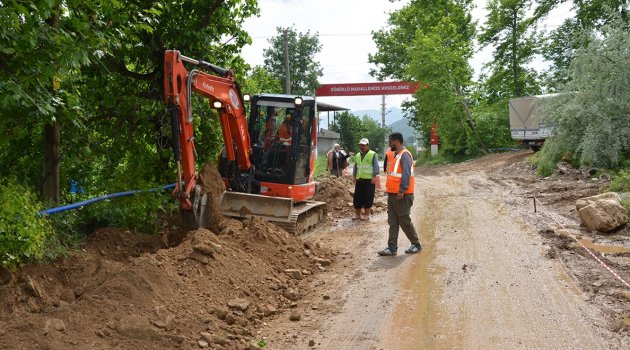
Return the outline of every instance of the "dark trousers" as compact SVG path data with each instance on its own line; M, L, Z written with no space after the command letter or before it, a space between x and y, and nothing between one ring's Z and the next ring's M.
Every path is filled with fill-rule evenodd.
M414 200L414 194L405 194L401 200L397 200L396 194L388 193L388 217L389 231L388 246L392 252L396 252L399 230L400 227L413 245L420 245L417 233L410 217L410 210Z

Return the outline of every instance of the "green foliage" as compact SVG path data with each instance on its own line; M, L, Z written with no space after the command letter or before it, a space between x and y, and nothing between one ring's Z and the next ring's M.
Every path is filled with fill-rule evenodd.
M423 87L414 95L414 100L404 105L409 122L419 133L428 147L430 129L434 123L438 122L441 146L448 153L477 154L481 145L479 137L476 132L469 102L469 92L472 81L472 70L468 63L473 51L473 41L475 33L475 26L471 18L472 0L441 0L439 1L414 1L391 14L389 20L390 27L373 33L373 37L378 49L377 53L368 57L378 68L370 73L380 79L389 78L419 81Z
M567 72L571 63L575 57L577 50L588 45L590 38L581 34L594 30L597 30L619 18L627 24L630 20L630 5L627 0L600 0L596 1L573 1L573 10L575 15L566 19L563 23L546 37L541 52L544 58L552 63L546 74L546 83L551 90L555 91L560 87L568 82L570 77ZM565 1L561 0L539 0L535 15L537 19L546 17L556 6Z
M43 257L45 248L44 243L52 230L46 219L38 214L42 207L36 196L29 191L27 187L21 185L14 181L0 183L0 219L0 264L4 266L15 267L30 260L36 260Z
M505 148L514 146L515 142L511 137L510 130L508 109L504 107L508 105L506 101L505 103L497 104L490 106L484 104L476 106L473 115L476 126L476 130L484 145L488 148Z
M610 184L607 189L607 191L611 191L623 193L630 193L630 170L621 170L617 175L613 176L612 180Z
M326 155L321 155L316 158L315 162L314 177L318 177L323 175L326 174L327 160Z
M362 119L363 135L361 138L367 138L370 142L370 149L376 152L379 156L380 159L385 152L387 145L385 141L387 137L392 131L387 128L383 128L380 123L377 122L373 119L368 116L364 116ZM409 144L406 139L404 143Z
M127 197L121 197L99 202L82 208L80 212L81 220L76 222L75 230L86 232L90 232L99 227L120 227L148 234L156 233L161 229L164 216L176 209L176 203L168 191L164 191L159 193L150 193L146 192Z
M537 33L534 24L534 18L526 16L532 5L532 0L489 0L487 6L489 13L478 37L479 42L483 46L491 45L494 47L493 60L484 67L491 72L483 76L482 80L487 92L486 96L488 104L492 104L515 97L539 94L540 88L536 71L526 66L534 57L537 52Z
M570 81L561 89L564 93L542 105L543 111L555 126L554 136L545 143L543 155L547 162L555 161L565 153L571 153L580 164L608 168L618 168L625 159L630 159L630 102L628 95L630 88L630 62L627 58L627 54L630 49L630 38L625 24L619 20L610 25L603 27L601 31L592 33L589 40L590 44L578 51L570 67Z
M264 50L263 54L265 67L275 77L280 81L286 93L285 79L286 75L285 68L285 60L284 39L286 34L288 50L288 54L290 78L290 93L297 95L313 95L315 90L319 84L317 79L323 75L321 66L319 62L315 60L315 55L320 52L322 47L319 41L319 33L311 35L309 30L305 33L299 33L292 27L277 27L277 31L278 35L269 39L270 47Z
M473 158L473 156L468 155L464 155L450 154L441 150L440 149L436 156L432 156L430 150L428 149L417 153L417 156L414 156L416 166L421 165L438 165L454 163L462 162Z
M274 76L268 69L262 66L255 66L252 71L248 74L241 87L243 93L248 93L252 95L262 93L283 93L282 85L278 77Z
M337 115L336 123L331 124L330 130L331 130L340 134L339 144L346 151L354 151L358 150L358 143L363 136L362 136L365 131L361 118L347 111L345 111Z

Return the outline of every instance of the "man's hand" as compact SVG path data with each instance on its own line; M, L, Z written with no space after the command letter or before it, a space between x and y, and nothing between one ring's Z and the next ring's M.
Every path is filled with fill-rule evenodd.
M356 185L356 178L354 175L352 179L354 185L355 183Z
M371 180L371 184L376 184L376 182L377 178L375 177L374 176Z
M398 200L402 200L404 196L404 193L400 192L398 193L397 194L396 199Z

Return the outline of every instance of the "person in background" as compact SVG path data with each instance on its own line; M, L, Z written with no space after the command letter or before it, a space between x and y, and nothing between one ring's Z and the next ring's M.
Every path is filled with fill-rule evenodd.
M327 170L330 171L330 175L338 176L338 177L343 175L343 170L347 165L347 161L349 157L353 155L353 153L346 154L346 152L342 150L339 144L334 144L332 149L327 153Z
M353 203L356 213L354 220L362 220L369 221L371 210L374 200L376 184L379 172L378 158L375 152L369 149L369 140L364 138L359 141L359 146L360 152L355 155L355 160L353 170L353 181L355 184ZM363 209L363 216L360 214Z
M401 133L396 132L389 135L389 145L392 152L387 155L387 170L386 189L387 193L389 234L388 239L388 246L377 253L382 256L391 256L397 254L397 244L399 231L400 227L412 244L404 253L410 254L419 253L422 249L417 233L410 217L410 211L414 198L414 186L415 180L413 172L413 158L411 154L403 145L403 137Z

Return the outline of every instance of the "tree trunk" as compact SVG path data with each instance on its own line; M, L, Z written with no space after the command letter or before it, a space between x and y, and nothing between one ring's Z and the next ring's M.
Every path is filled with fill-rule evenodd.
M60 153L59 149L60 143L60 129L59 125L56 121L51 123L45 124L44 129L44 163L42 189L43 198L45 203L52 203L57 204L60 199Z

